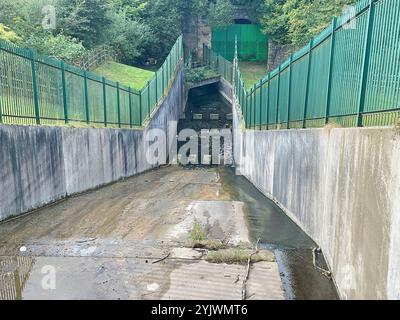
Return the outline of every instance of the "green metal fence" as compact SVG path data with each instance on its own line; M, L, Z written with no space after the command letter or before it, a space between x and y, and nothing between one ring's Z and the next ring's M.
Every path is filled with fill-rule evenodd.
M353 17L346 14L333 20L330 26L276 69L268 74L250 90L246 91L238 66L235 64L235 80L236 94L241 106L247 128L266 129L320 127L330 123L336 123L346 127L357 126L375 126L394 125L400 117L400 0L364 0L356 3Z
M218 73L225 79L230 83L232 84L233 76L233 63L224 58L223 56L215 52L208 47L204 44L203 45L203 64L207 65L213 69Z
M33 50L22 49L8 42L0 41L0 123L11 124L47 124L52 125L63 124L86 124L91 126L129 128L143 125L166 93L174 77L175 71L183 56L182 36L180 35L162 66L144 88L140 90L130 88L70 65L65 64L61 61L37 54Z
M233 61L234 57L235 39L237 39L237 53L239 61L268 61L268 36L261 33L261 25L251 24L235 24L233 25L212 28L212 50L218 53L228 60Z

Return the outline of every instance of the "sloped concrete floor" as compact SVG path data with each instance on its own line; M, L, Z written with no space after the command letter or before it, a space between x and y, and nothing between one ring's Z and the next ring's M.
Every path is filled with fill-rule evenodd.
M209 263L204 260L206 251L190 249L188 242L194 218L205 227L209 238L222 240L232 247L239 246L250 247L258 241L263 254L268 257L267 261L252 264L246 284L246 299L337 299L338 295L332 282L313 267L311 251L317 245L271 201L264 196L246 179L235 175L231 168L221 167L168 167L155 170L39 210L26 216L0 224L0 299L241 299L246 269L246 265ZM225 114L231 112L229 107L215 90L203 88L192 93L184 122L180 121L180 128L192 128L196 130L215 126L221 128L230 127ZM44 290L42 284L46 283L49 267L56 271L56 289ZM224 115L214 123L208 121L208 114L217 110ZM205 121L192 121L192 112L206 113ZM319 266L326 267L322 258ZM23 252L19 251L23 247L27 249Z
M222 240L230 246L250 246L248 230L243 202L235 200L221 178L217 168L195 168L168 167L146 173L87 194L81 195L14 220L0 224L0 277L1 298L44 299L242 299L243 280L246 275L246 265L209 263L204 260L205 250L189 249L190 231L195 220L204 225L209 238ZM272 252L266 251L270 258L265 262L253 264L247 284L248 297L254 299L283 299L284 295L278 268ZM56 289L44 290L42 284L49 266L56 271ZM20 252L21 247L25 247L26 251Z

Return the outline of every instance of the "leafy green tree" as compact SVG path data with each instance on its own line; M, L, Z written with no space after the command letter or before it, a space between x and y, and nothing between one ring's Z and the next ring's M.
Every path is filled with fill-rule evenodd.
M129 64L134 64L143 53L146 42L152 37L149 27L136 20L131 20L125 12L111 12L110 16L112 23L109 29L105 32L104 43L110 44L118 54L122 62Z
M110 26L111 22L107 14L110 7L110 2L107 0L59 0L57 14L57 22L58 32L81 40L85 46L89 48L99 44L100 40L105 31Z
M235 12L236 9L230 0L216 0L216 2L211 2L209 6L208 14L207 21L208 19L208 24L213 27L217 26L221 26L230 24L233 20Z
M34 35L29 38L26 42L27 46L36 50L41 53L57 59L60 59L72 64L75 64L79 62L85 54L86 50L80 41L76 39L61 34L54 36L50 33L44 33L40 35Z
M358 0L284 0L280 1L272 0L265 0L264 13L262 21L264 31L271 36L274 41L281 44L289 44L297 46L303 45L313 37L319 34L322 30L326 28L334 16L338 16L346 6L354 4Z

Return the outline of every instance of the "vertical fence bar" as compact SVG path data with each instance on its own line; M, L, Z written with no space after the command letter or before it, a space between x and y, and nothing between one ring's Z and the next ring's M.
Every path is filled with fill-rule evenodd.
M129 115L130 127L131 129L133 125L132 110L132 98L131 96L132 92L130 87L128 87L129 103Z
M164 71L165 73L164 68L164 63L161 68L162 68L162 96L164 96L165 92L165 81L164 83L165 79Z
M67 125L68 121L68 111L67 98L67 94L66 90L67 90L66 86L65 67L64 61L60 61L60 65L62 82L63 101L64 116L64 120Z
M2 110L2 106L1 91L0 94L0 124L4 123L3 122ZM0 88L1 90L1 85Z
M327 94L326 99L325 120L325 124L328 124L330 111L330 102L332 83L333 60L334 56L335 44L335 32L337 20L335 17L332 21L331 26L331 37L330 52L328 70Z
M30 55L31 65L32 81L34 98L34 104L35 114L36 124L40 124L39 102L38 92L36 75L35 58L34 51L32 50L29 51Z
M243 96L244 102L244 115L245 127L247 130L247 112L248 114L247 110L248 112L247 107L248 107L247 104L247 94L244 94L244 98Z
M266 98L267 103L267 107L266 122L266 130L269 130L269 117L270 101L270 83L271 85L270 78L270 73L268 73L267 80L268 85L267 92L267 100Z
M158 102L158 87L157 89L158 85L158 75L156 71L155 76L155 95L156 105Z
M290 115L291 97L291 89L292 69L293 55L294 54L290 55L289 67L289 71L288 82L289 82L288 89L288 95L287 112L287 129L290 129Z
M260 81L260 104L259 109L260 107L259 115L260 121L259 126L259 130L262 130L262 99L263 89L262 87L263 83L261 79Z
M104 119L104 124L106 128L107 126L107 104L106 87L106 81L105 77L102 77L103 97L103 101Z
M168 71L170 71L169 76L169 83L172 77L173 72L172 68L173 70L172 65L172 57L171 52L168 57L169 57L170 70Z
M254 119L253 124L253 128L256 129L257 123L256 104L257 100L256 102L256 84L254 84L253 89L253 96L254 94L253 103L254 107L253 108L253 117Z
M121 128L121 120L120 103L120 87L119 82L116 83L117 93L117 106L118 122L118 127Z
M307 109L309 96L309 86L311 71L312 54L313 40L312 40L309 42L308 57L307 76L306 81L306 88L304 104L303 121L303 128L306 128L307 113Z
M250 108L249 112L250 116L249 127L251 130L253 123L253 119L252 121L254 111L253 110L253 100L252 89L251 87L249 94L249 102Z
M84 71L84 84L85 106L86 118L86 122L88 125L90 120L89 115L89 105L88 88L87 77L87 73L88 72Z
M368 72L370 55L372 38L373 25L374 21L375 5L374 0L369 0L369 10L368 15L367 26L365 35L362 67L362 71L361 75L358 102L357 126L362 127L363 123L363 114L365 102L366 89Z
M279 65L278 69L277 84L277 88L276 105L276 120L275 124L277 130L278 129L279 113L279 104L280 86L280 79L281 69L281 65Z
M148 81L147 84L147 116L150 117L151 112L150 103L151 105L150 96L150 81Z
M143 125L142 120L143 120L142 117L142 90L140 90L139 93L139 116L140 126L142 126Z

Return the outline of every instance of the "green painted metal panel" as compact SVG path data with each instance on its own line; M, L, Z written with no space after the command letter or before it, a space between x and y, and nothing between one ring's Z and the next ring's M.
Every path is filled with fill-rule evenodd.
M304 113L304 103L306 92L307 77L308 61L308 54L292 64L292 75L291 84L292 88L291 93L290 121L298 121L303 119Z
M235 38L237 35L238 51L238 59L241 61L268 61L268 37L261 32L261 26L254 24L236 24L227 26L212 28L212 50L219 54L228 60L233 62L235 45Z
M291 128L323 126L327 122L335 122L345 126L357 126L392 125L398 122L400 117L400 2L396 0L363 0L355 4L353 16L346 13L336 19L323 31L308 44L292 55L276 69L272 71L249 92L244 88L239 69L237 70L236 93L243 112L247 128L268 122L268 128L284 127L286 125ZM226 68L230 62L211 50L206 54L218 57L217 63L210 63L211 67L226 77L226 70L222 71L221 66ZM221 46L221 53L232 45L217 43ZM228 33L227 40L231 39Z
M375 2L375 8L374 23L372 33L371 52L367 77L366 93L364 111L368 113L377 112L383 112L386 110L393 110L386 113L374 114L367 114L364 117L368 125L390 125L400 118L400 83L400 20L399 16L400 8L400 1L396 0L387 0Z
M182 35L177 40L165 62L150 82L151 86L145 90L139 91L125 87L101 77L49 57L36 54L29 50L23 49L3 40L0 40L0 90L1 122L8 124L61 124L69 122L87 123L98 126L124 127L128 128L132 125L141 126L143 121L157 105L171 84L177 66L183 57ZM230 76L228 70L225 76Z

